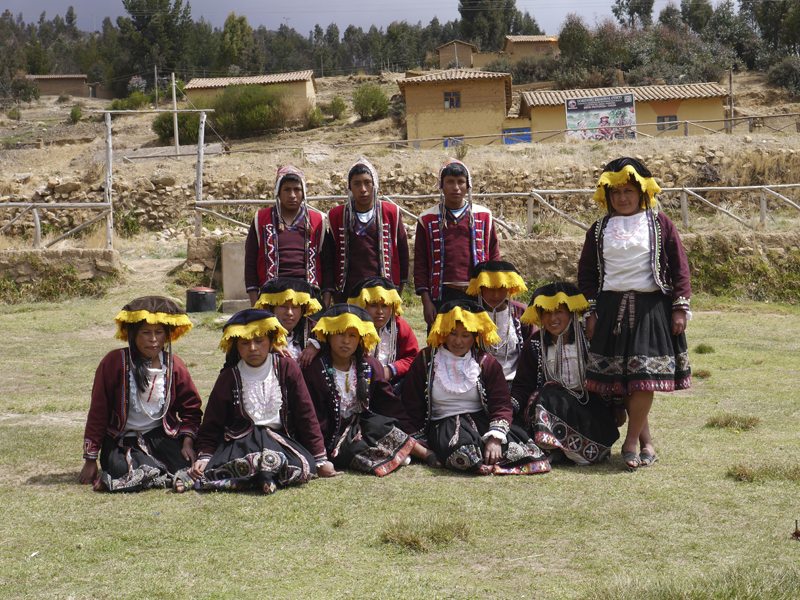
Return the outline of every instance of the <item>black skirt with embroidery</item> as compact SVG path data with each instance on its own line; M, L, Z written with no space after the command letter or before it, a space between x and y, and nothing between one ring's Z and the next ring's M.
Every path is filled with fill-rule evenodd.
M264 426L253 426L250 432L241 438L223 441L207 464L202 478L195 483L196 489L231 491L255 488L267 494L273 493L277 488L305 483L317 475L315 460L309 451L290 437Z
M131 492L171 486L173 477L179 470L190 467L191 463L182 456L183 439L173 438L167 435L162 426L143 434L129 432L116 440L107 435L104 440L100 455L100 465L103 472L96 489L105 489L112 492Z
M485 442L482 438L489 431L490 421L485 411L477 411L431 421L427 437L430 448L436 455L439 462L446 467L456 470L473 472L479 474L532 474L550 471L550 464L542 451L522 427L512 423L506 436L506 443L501 444L501 458L495 465L484 464Z
M384 476L398 468L407 459L416 442L398 427L398 422L394 419L370 412L364 411L352 417L345 426L331 453L331 462L339 469L351 469L380 476Z
M691 386L691 373L685 333L673 337L671 323L672 307L670 298L659 292L650 293L628 292L602 292L597 299L597 321L591 342L586 374L586 389L605 395L628 395L636 391L669 392L676 390L687 389Z
M605 460L609 457L612 445L620 438L613 412L613 405L596 393L584 391L580 398L576 398L560 385L551 383L544 386L533 394L526 414L528 429L537 445L547 451L557 449L562 450L569 459L580 465L596 464Z

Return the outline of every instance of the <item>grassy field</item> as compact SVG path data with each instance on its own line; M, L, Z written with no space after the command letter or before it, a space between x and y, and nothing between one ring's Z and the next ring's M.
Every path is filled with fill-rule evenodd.
M703 374L689 391L657 396L651 420L660 462L632 474L623 470L618 443L611 461L597 467L556 466L551 473L529 477L470 477L413 465L381 479L351 473L272 495L151 492L113 497L77 484L84 424L94 372L102 356L120 345L113 338L113 316L131 298L151 293L183 295L162 275L175 261L133 261L129 281L100 300L0 307L0 327L4 340L0 356L0 598L490 598L593 599L796 598L800 592L800 542L790 539L800 512L798 421L800 414L800 310L796 307L698 298L689 340L694 370ZM198 326L174 348L186 362L203 397L207 398L223 359L217 349L219 326L207 315L192 315ZM410 321L420 329L420 308L409 308Z

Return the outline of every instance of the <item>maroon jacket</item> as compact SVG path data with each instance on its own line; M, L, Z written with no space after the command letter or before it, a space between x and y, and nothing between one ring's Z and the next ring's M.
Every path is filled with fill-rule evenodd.
M672 221L662 212L655 213L648 211L653 217L648 219L651 244L651 266L655 280L662 292L672 299L673 309L688 310L691 293L689 265L677 229ZM605 215L594 223L587 233L578 268L578 286L593 309L603 286L604 276L603 233L610 217Z
M532 394L543 386L546 381L543 362L545 359L538 333L525 341L521 352L517 370L510 393L515 415L520 414L526 409Z
M238 367L232 367L223 371L219 376L211 393L197 438L196 449L200 458L210 458L222 442L242 438L250 432L254 425L242 402L242 382ZM314 408L299 367L292 359L273 354L272 358L277 372L283 399L280 414L284 434L297 441L313 454L316 460L321 461L326 459L325 448Z
M313 402L326 447L329 454L336 445L347 424L340 417L339 407L334 403L334 396L329 386L325 369L332 368L329 350L323 349L303 372L310 396ZM375 357L365 355L364 359L368 366L367 373L369 380L367 404L365 408L369 412L397 420L400 428L408 433L410 428L401 400L395 396L389 383L384 379L383 367Z
M83 459L96 461L106 434L116 439L125 428L128 416L130 391L130 374L133 367L129 348L122 348L108 353L101 362L96 371L85 432ZM201 399L187 369L181 359L173 354L172 359L169 404L167 411L162 420L162 425L166 434L172 437L187 436L195 438L202 418Z
M432 413L431 400L431 392L433 381L435 348L428 346L418 354L407 374L403 387L402 398L412 429L409 433L419 439L426 439ZM506 434L512 421L513 411L507 383L500 363L488 353L478 350L474 356L481 368L480 381L482 387L481 400L484 408L490 419L490 428Z

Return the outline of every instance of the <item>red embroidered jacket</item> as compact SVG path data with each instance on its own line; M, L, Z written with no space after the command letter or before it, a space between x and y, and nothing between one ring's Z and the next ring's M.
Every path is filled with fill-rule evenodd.
M211 393L197 438L196 449L200 458L210 458L222 442L241 438L248 434L254 426L252 419L247 413L243 403L241 377L236 366L223 371L219 376ZM280 411L280 415L284 433L297 441L312 453L317 461L326 461L326 452L315 410L299 367L292 359L273 354L274 364L282 392L283 402Z
M130 376L133 366L128 347L110 352L104 357L96 372L85 432L83 459L97 460L105 435L116 438L124 431L128 416L130 392ZM169 398L169 406L162 420L164 430L170 437L187 436L195 438L202 419L201 399L187 369L181 359L173 354L172 359Z
M402 379L406 374L419 351L419 348L416 336L411 327L403 318L395 315L397 336L396 343L395 361L390 364L394 368L395 376L391 379L396 380ZM383 366L389 366L388 364Z
M386 276L397 286L408 281L409 255L407 236L398 207L390 202L379 202L381 210L380 255L379 257L377 240L372 236L368 235L361 237L350 231L348 241L344 235L344 221L347 205L339 205L330 210L328 214L329 237L325 242L322 291L335 291L341 293L350 293L348 289L366 277L375 276ZM368 260L355 245L356 240L375 260ZM373 231L378 221L374 219L370 227ZM349 279L351 286L347 285Z
M421 213L418 220L415 243L414 270L414 283L417 294L428 291L432 300L439 300L442 296L442 287L445 282L468 282L472 277L473 267L480 262L500 259L499 247L491 212L480 205L472 205L474 227L470 231L469 224L469 216L465 215L458 223L453 222L451 215L447 214L448 224L447 228L442 227L439 204Z
M321 253L326 231L326 219L324 214L314 209L309 209L309 218L311 226L311 237L307 254L304 242L298 242L299 247L279 248L279 237L285 237L290 231L279 231L277 213L274 206L257 211L253 220L245 243L245 283L247 291L258 291L263 284L279 276L304 279L317 288L321 286ZM304 266L297 270L288 271L280 265L281 261L287 262L285 258L287 251L294 253L290 262ZM301 219L296 234L305 239L305 220Z

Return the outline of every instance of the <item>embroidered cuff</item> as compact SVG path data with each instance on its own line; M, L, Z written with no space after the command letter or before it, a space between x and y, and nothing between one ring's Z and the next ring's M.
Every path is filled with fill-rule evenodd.
M321 291L323 293L329 293L333 294L335 292L335 288L329 287L324 287L326 288L322 288Z
M83 459L86 460L98 460L99 452L90 452L88 453L84 453L83 455Z
M415 290L416 295L420 295L421 297L421 293L424 291L430 292L429 288L427 287L416 287Z
M90 439L84 439L84 445L83 460L97 460L99 455L99 447L95 446Z
M595 299L587 299L588 305L589 303L589 309L585 312L594 312L596 307L597 300Z
M198 439L197 438L197 431L193 429L185 429L179 428L178 433L179 436L185 436L189 437L194 440Z
M507 440L505 434L501 432L496 430L491 429L481 438L485 442L489 437L493 437L499 440L501 444L505 444Z
M673 301L673 310L683 310L689 312L690 306L690 300L684 297L680 297Z
M392 378L397 377L398 373L397 369L394 364L389 364L388 366L392 372L393 376L394 377Z
M258 292L260 291L260 287L256 286L247 286L246 288L246 292L254 291Z
M198 455L198 459L199 461L203 461L207 463L212 457L214 455L207 453L199 453Z
M402 277L400 281L401 284L405 284L409 282L409 279L407 278L403 279Z
M517 414L518 413L520 408L519 403L512 395L511 400L513 410L513 414Z
M321 346L320 342L316 339L309 339L307 342L318 350L320 350Z

